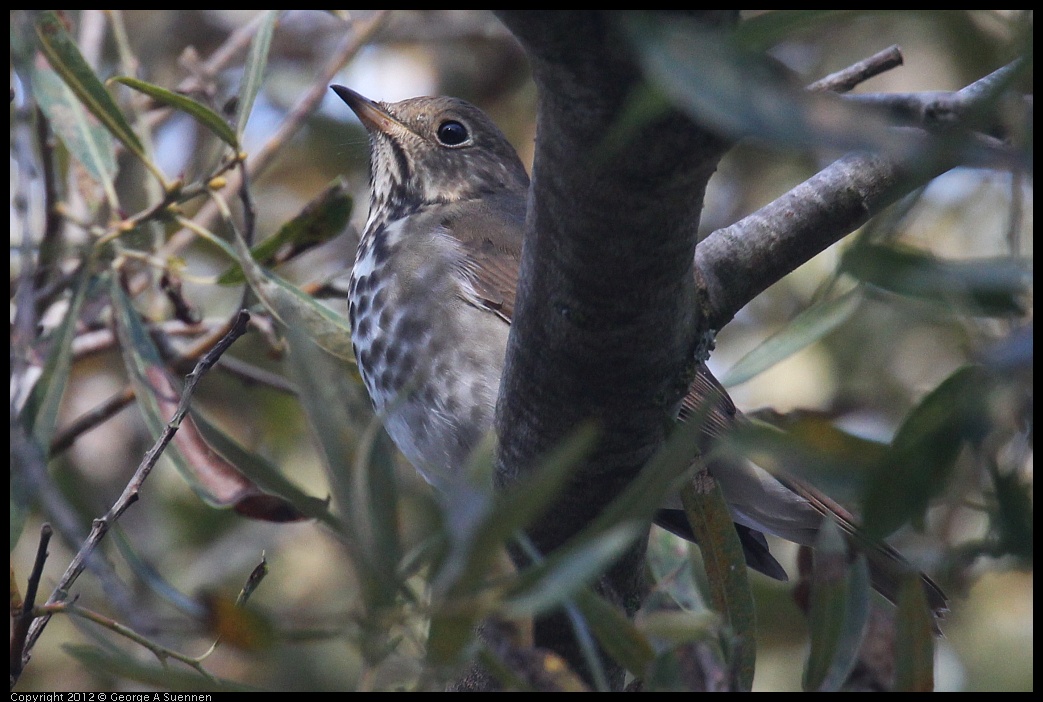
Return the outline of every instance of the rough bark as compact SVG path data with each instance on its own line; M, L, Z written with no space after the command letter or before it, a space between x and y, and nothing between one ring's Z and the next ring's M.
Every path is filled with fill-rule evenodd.
M497 416L499 480L512 483L583 420L598 419L603 437L594 455L581 467L553 513L529 530L533 542L545 554L568 541L616 496L662 443L677 403L685 391L700 344L759 293L902 197L962 160L959 154L942 154L911 165L887 156L849 153L757 213L710 235L695 248L706 183L729 144L674 110L633 131L624 144L607 141L643 77L614 13L599 11L540 12L502 11L498 15L527 51L539 96L536 148L521 274ZM643 544L637 544L599 584L602 591L632 614L643 597ZM536 645L558 652L579 672L586 673L571 628L564 617L551 617L536 623ZM925 116L953 106L972 108L1014 69L1012 64L956 93L934 95ZM738 19L732 10L687 13L691 17L726 29ZM975 157L1001 160L1006 156L986 144ZM622 671L615 669L614 685L622 683Z
M499 476L510 483L582 422L593 417L600 423L602 441L582 467L551 517L530 529L530 537L541 552L552 551L589 522L629 481L662 443L670 416L687 388L700 328L693 267L697 231L706 185L727 145L674 110L647 124L623 144L605 141L640 82L640 71L612 12L586 11L544 13L505 11L499 16L526 48L539 94L536 153L519 289L497 419L500 438ZM601 585L632 613L642 598L643 544L637 544ZM571 629L563 617L550 617L536 625L536 644L556 651L582 671ZM712 23L732 22L735 13L698 13Z

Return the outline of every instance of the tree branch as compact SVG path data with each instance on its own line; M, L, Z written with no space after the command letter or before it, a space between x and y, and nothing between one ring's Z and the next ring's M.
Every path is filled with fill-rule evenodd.
M718 331L732 319L736 312L766 289L816 255L854 231L895 201L958 164L952 157L942 156L915 164L903 164L891 158L855 152L843 157L771 203L734 224L711 233L700 243L696 252L696 270L709 328ZM923 114L938 114L958 104L961 116L974 111L1008 80L1015 65L1010 64L954 93L930 93L929 101L901 95L902 101L918 103Z
M526 48L539 94L536 151L518 294L498 408L498 479L508 483L527 471L578 424L593 417L601 422L602 440L594 454L578 469L553 518L531 527L529 536L540 552L548 553L576 533L627 485L664 440L671 414L687 388L700 328L694 294L693 258L705 187L727 145L673 109L638 127L635 136L606 153L606 139L642 80L638 63L612 13L591 11L544 13L505 11L498 15ZM632 613L644 593L641 562L644 546L638 543L604 579L600 588ZM562 654L579 673L586 674L584 661L565 616L536 622L536 643ZM737 16L729 11L694 13L709 24L730 24ZM617 688L623 671L614 670Z
M144 458L120 496L105 515L95 520L89 535L68 567L47 601L46 606L64 602L68 594L68 589L83 571L86 564L112 525L138 499L139 491L167 445L172 439L189 408L189 401L199 381L238 337L245 333L249 319L249 313L240 312L235 324L223 338L199 362L186 381L177 410ZM28 662L32 648L48 622L50 614L35 619L27 635L23 654L23 665Z

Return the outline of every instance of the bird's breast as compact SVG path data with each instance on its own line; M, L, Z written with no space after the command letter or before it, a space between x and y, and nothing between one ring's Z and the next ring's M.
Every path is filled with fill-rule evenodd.
M491 429L505 352L508 326L494 315L465 303L455 253L436 237L420 236L409 228L409 221L398 221L364 235L349 284L349 312L352 328L352 340L359 369L375 408L397 446L429 482L440 483L456 474L483 436Z

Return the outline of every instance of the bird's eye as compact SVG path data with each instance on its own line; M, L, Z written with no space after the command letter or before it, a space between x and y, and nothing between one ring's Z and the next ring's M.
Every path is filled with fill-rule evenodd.
M466 127L460 122L453 120L447 120L439 125L436 134L440 143L446 146L458 146L469 140L470 136Z

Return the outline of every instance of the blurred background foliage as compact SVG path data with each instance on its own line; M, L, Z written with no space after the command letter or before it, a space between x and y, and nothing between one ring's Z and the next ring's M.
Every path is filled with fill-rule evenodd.
M514 583L498 590L468 589L470 568L485 573L492 550L476 554L452 540L477 526L445 524L422 483L381 438L353 369L313 346L320 320L284 340L277 324L239 340L228 355L239 365L209 372L193 399L201 431L213 446L230 438L243 450L252 482L286 497L262 477L273 466L309 497L289 501L312 519L279 523L250 519L199 499L212 483L196 474L186 481L166 456L103 546L111 576L87 572L72 588L79 605L102 612L169 648L197 657L220 635L225 640L202 666L218 679L249 687L286 690L440 688L447 674L425 649L429 616L446 663L472 654L463 631L491 605L478 596L539 608L540 585ZM918 565L936 574L954 600L938 649L936 679L939 690L1027 690L1032 688L1031 409L1031 290L1012 314L969 314L963 307L873 286L829 334L730 389L739 407L816 411L858 436L886 442L927 394L969 362L1001 358L1015 381L991 400L989 422L1004 429L991 476L967 450L957 459L923 530L903 529L891 540ZM423 94L455 94L486 109L531 164L536 96L521 48L491 14L483 11L287 11L279 16L240 146L249 161L276 144L264 168L249 179L258 242L296 221L295 243L309 225L323 237L287 262L262 261L338 314L346 313L343 286L366 215L368 142L363 129L326 86L333 81L385 102ZM85 290L67 381L44 375L62 393L54 440L86 413L133 388L134 370L183 355L176 377L191 369L191 344L220 328L242 300L243 286L216 283L234 262L227 250L196 237L178 251L159 248L182 227L166 216L150 218L97 255L117 273ZM11 287L14 324L17 286L45 224L45 182L51 181L68 219L44 255L50 261L30 343L12 327L12 370L39 369L63 330L80 257L112 224L165 200L144 162L118 150L108 195L61 139L43 154L57 166L48 174L39 144L42 57L36 53L38 14L11 11ZM1031 50L1031 11L750 12L743 42L766 50L809 83L897 43L905 63L855 90L872 92L957 90ZM258 11L138 11L74 11L63 16L80 52L101 80L126 74L186 94L231 119L249 66L250 38L269 19ZM21 478L22 455L12 455L12 579L22 589L31 569L42 521L57 523L38 599L45 599L95 518L110 508L155 437L157 426L132 402L67 445L54 445L45 478ZM961 168L942 176L867 226L875 241L897 242L951 260L1013 258L1027 269L1032 259L1032 173ZM18 690L200 689L206 680L179 662L161 668L152 654L78 617L53 617L18 685ZM828 162L825 155L747 140L729 152L711 183L700 228L706 233L730 224L796 186ZM822 253L749 304L720 335L711 364L720 376L816 302L850 247L846 241ZM223 153L215 131L182 112L163 113L141 92L113 84L108 87L159 171L187 187L208 181ZM758 614L757 690L800 690L808 627L787 586L751 573ZM126 304L165 333L117 347L106 334L112 316L136 317L106 292L136 278L147 280ZM651 572L666 574L685 551L683 543L653 528ZM243 610L228 609L263 554L270 570ZM278 132L312 89L325 92L290 136ZM615 551L591 543L580 581ZM478 503L497 510L484 486L480 461L475 467ZM208 198L202 194L179 203L179 212L191 218ZM315 220L301 213L338 179ZM12 402L24 399L27 375L12 375ZM158 280L165 268L181 295L164 294ZM772 542L793 575L794 550ZM207 64L232 44L237 48L211 73ZM218 218L208 226L229 242L233 232ZM279 304L302 304L278 288ZM337 55L331 80L317 81ZM384 467L352 472L356 461ZM440 572L432 597L425 578ZM568 460L546 471L561 478Z

